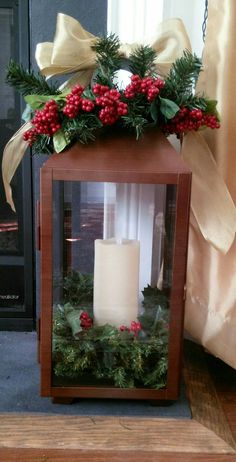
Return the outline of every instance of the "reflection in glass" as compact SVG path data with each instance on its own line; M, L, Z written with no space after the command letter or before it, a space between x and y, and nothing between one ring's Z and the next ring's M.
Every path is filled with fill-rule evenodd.
M5 145L12 136L16 130L16 126L18 114L15 92L13 88L6 84L6 70L9 63L10 59L15 57L15 48L17 41L17 26L14 22L14 13L12 8L0 8L0 41L1 45L0 64L0 145L1 159L3 151ZM1 254L14 253L19 252L20 243L18 230L19 226L17 214L13 212L6 202L1 172L0 174L0 250ZM13 193L14 201L17 207L17 199L16 194L18 180L16 175L12 182Z

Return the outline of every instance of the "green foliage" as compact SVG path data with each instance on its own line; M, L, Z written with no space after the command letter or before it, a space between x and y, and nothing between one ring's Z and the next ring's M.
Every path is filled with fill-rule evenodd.
M41 135L36 138L36 140L33 146L33 153L40 153L49 155L53 153L54 152L53 139L50 137L46 135Z
M178 105L175 102L165 98L161 98L160 96L160 110L166 119L170 119L174 117L179 110L180 109Z
M200 72L202 68L202 63L200 59L195 55L186 50L181 58L177 59L173 64L165 80L165 87L163 91L162 96L169 99L174 100L177 105L185 105L185 103L189 97L192 98L193 92Z
M144 298L143 302L143 306L148 310L155 306L159 305L167 309L169 306L168 298L166 296L161 290L156 287L153 287L148 284L144 289L142 292Z
M73 270L65 277L63 281L64 297L64 303L68 303L74 306L80 306L84 304L91 304L93 301L93 275L79 272Z
M81 114L74 119L70 119L63 123L62 127L66 137L70 142L79 141L84 144L88 143L90 141L94 141L96 137L96 131L102 127L102 123L95 114Z
M206 98L205 99L205 112L207 113L216 115L216 116L218 119L218 121L220 117L218 112L217 109L217 101L215 100L210 100Z
M82 310L74 309L68 302L64 307L64 311L66 320L71 329L72 333L72 334L74 337L78 335L78 333L82 331L80 316L82 312Z
M53 325L53 359L55 375L74 379L87 384L91 381L101 384L105 383L116 387L127 388L148 386L155 389L165 387L168 363L167 361L168 347L168 302L164 294L157 289L149 286L143 290L144 299L143 303L144 312L139 318L142 323L142 330L137 333L128 330L120 331L117 327L107 324L101 326L95 325L87 329L82 328L80 322L80 316L83 310L90 311L86 307L92 302L93 294L92 275L83 274L73 271L64 280L65 299L68 301L63 305L58 305L54 308Z
M123 116L122 118L124 123L125 124L123 125L131 131L135 130L136 134L136 139L138 140L141 135L148 124L148 120L142 116L134 113L130 113L129 116Z
M155 77L156 75L154 61L156 56L156 52L149 46L140 46L136 48L136 50L130 55L129 60L129 68L132 73L138 75L142 78L149 75Z
M68 144L68 140L66 136L63 131L63 130L59 129L55 134L54 132L53 138L53 142L54 150L58 153L64 150L65 148Z
M147 100L143 94L137 94L134 99L128 101L129 108L127 116L122 116L122 122L123 126L131 131L136 131L136 139L138 139L143 132L147 126L149 126L153 123L153 119L151 113L152 105L148 104Z
M96 53L98 68L95 79L99 83L103 85L113 86L113 81L114 73L120 68L121 62L121 58L119 52L120 43L118 37L114 34L112 34L107 37L99 38L96 43L92 48Z
M97 382L105 383L124 388L137 387L147 385L152 388L159 388L164 386L166 381L167 367L168 333L166 329L160 329L159 340L154 336L147 338L143 331L136 337L134 334L127 331L122 332L113 326L107 325L94 327L87 330L78 331L76 337L72 335L68 336L68 329L69 325L66 319L59 321L59 315L61 318L61 311L58 315L56 310L54 323L53 346L53 353L54 371L56 375L77 379L78 381L87 379ZM59 336L57 332L63 332L67 335Z
M152 288L149 284L142 292L144 299L142 303L144 308L144 312L139 316L139 320L144 330L154 335L158 332L163 328L165 329L168 324L169 308L169 304L168 299L164 293L156 287Z
M56 95L61 93L57 86L47 82L45 77L38 73L37 75L32 71L28 71L23 68L23 66L17 63L12 60L9 64L6 78L6 82L11 86L15 88L23 95L35 94L48 95Z
M57 114L58 128L56 133L33 126L27 135L29 144L33 146L34 152L49 154L62 151L77 141L85 144L94 141L99 132L113 129L128 130L136 133L136 139L138 139L146 127L157 127L166 134L170 133L183 134L187 131L207 126L207 119L203 117L209 114L215 117L215 127L211 122L210 127L219 128L219 116L216 109L216 102L208 99L203 95L195 94L195 85L202 67L201 60L188 51L184 52L183 56L174 62L167 76L159 88L158 83L159 78L155 71L155 64L156 52L149 46L138 46L126 62L128 69L134 74L138 75L141 80L149 76L149 83L142 82L136 88L132 79L128 91L119 89L116 80L116 71L122 68L123 61L120 51L120 43L117 35L111 34L110 36L97 39L92 48L96 54L97 68L92 82L84 90L80 100L89 99L92 103L89 110L82 105L78 107L72 116L63 111L67 103L66 96L70 94L70 90L60 91L58 87L48 82L42 75L24 70L22 66L11 61L8 69L7 82L21 92L29 106L24 112L24 118L28 120L34 117L34 110L44 110L46 102L52 99L57 102ZM203 116L198 125L196 121L191 124L179 124L178 113L180 108L195 109L201 109ZM98 89L94 95L93 86L95 82L109 87L110 90L119 90L110 93L104 87L100 95ZM49 138L43 133L52 133ZM191 119L191 115L186 115L187 120ZM47 119L43 124L47 125Z
M42 109L44 107L45 103L53 99L59 104L64 102L65 100L65 95L63 94L55 95L51 94L47 95L35 94L29 94L24 98L27 104L34 110Z

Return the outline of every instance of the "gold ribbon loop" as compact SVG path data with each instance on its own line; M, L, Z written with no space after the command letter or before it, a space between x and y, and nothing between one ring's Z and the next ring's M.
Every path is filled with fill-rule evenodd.
M165 21L159 25L157 31L155 35L155 40L148 44L154 49L157 54L155 60L156 70L160 75L165 76L169 72L170 68L174 61L182 56L184 50L189 49L187 50L191 51L191 46L186 30L182 21L178 18L174 18ZM120 51L121 55L128 59L130 54L134 52L138 45L136 42L132 44L121 44Z
M47 42L37 44L35 57L42 74L49 76L71 73L81 70L85 70L96 67L96 54L90 47L97 42L97 38L83 28L79 22L70 16L59 13L57 19L55 38L53 43ZM157 71L163 75L168 72L173 62L182 55L185 49L191 50L190 42L184 26L181 20L176 18L165 21L159 25L156 35L155 40L150 44L157 53L156 63ZM138 44L134 43L132 44L122 44L120 47L120 55L128 59L131 53L137 48Z
M56 31L54 41L53 43L45 42L37 45L35 57L42 74L46 76L51 76L75 72L81 70L85 70L96 67L96 53L90 48L97 41L96 37L84 29L77 20L69 16L59 13L57 17Z

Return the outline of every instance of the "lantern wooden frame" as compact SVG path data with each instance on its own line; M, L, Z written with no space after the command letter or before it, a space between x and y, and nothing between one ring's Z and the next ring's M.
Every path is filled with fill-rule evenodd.
M177 153L163 135L155 131L147 131L138 142L130 135L121 134L103 137L88 145L76 144L70 149L62 153L52 155L45 163L41 169L40 218L41 276L41 304L40 337L41 387L41 395L54 397L54 401L62 399L81 398L108 398L162 400L175 400L179 397L182 357L182 347L186 267L189 212L191 181L191 173ZM166 387L158 390L146 388L125 389L113 387L69 386L53 386L52 381L52 285L52 186L54 180L129 183L166 184L176 185L176 211L175 234L173 257L173 276L170 301L169 346L168 353L168 371Z

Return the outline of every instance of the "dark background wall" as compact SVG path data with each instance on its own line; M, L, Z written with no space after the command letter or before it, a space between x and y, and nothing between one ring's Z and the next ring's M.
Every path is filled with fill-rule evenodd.
M34 57L35 50L37 42L51 41L53 40L55 29L57 13L63 13L71 16L78 20L85 29L95 35L99 35L106 34L107 12L107 0L30 0L30 17L31 49L30 53L33 67L36 67Z
M56 21L57 13L63 13L71 16L79 21L84 28L96 36L100 36L106 34L107 28L107 0L29 0L30 12L30 54L31 66L34 70L38 70L35 58L35 51L37 43L53 41L56 25ZM39 171L40 167L46 159L45 155L38 155L33 157L33 178L34 200L35 204L39 197ZM39 281L39 262L40 254L36 252L35 264L36 306L37 316L39 313L39 294L40 290Z

